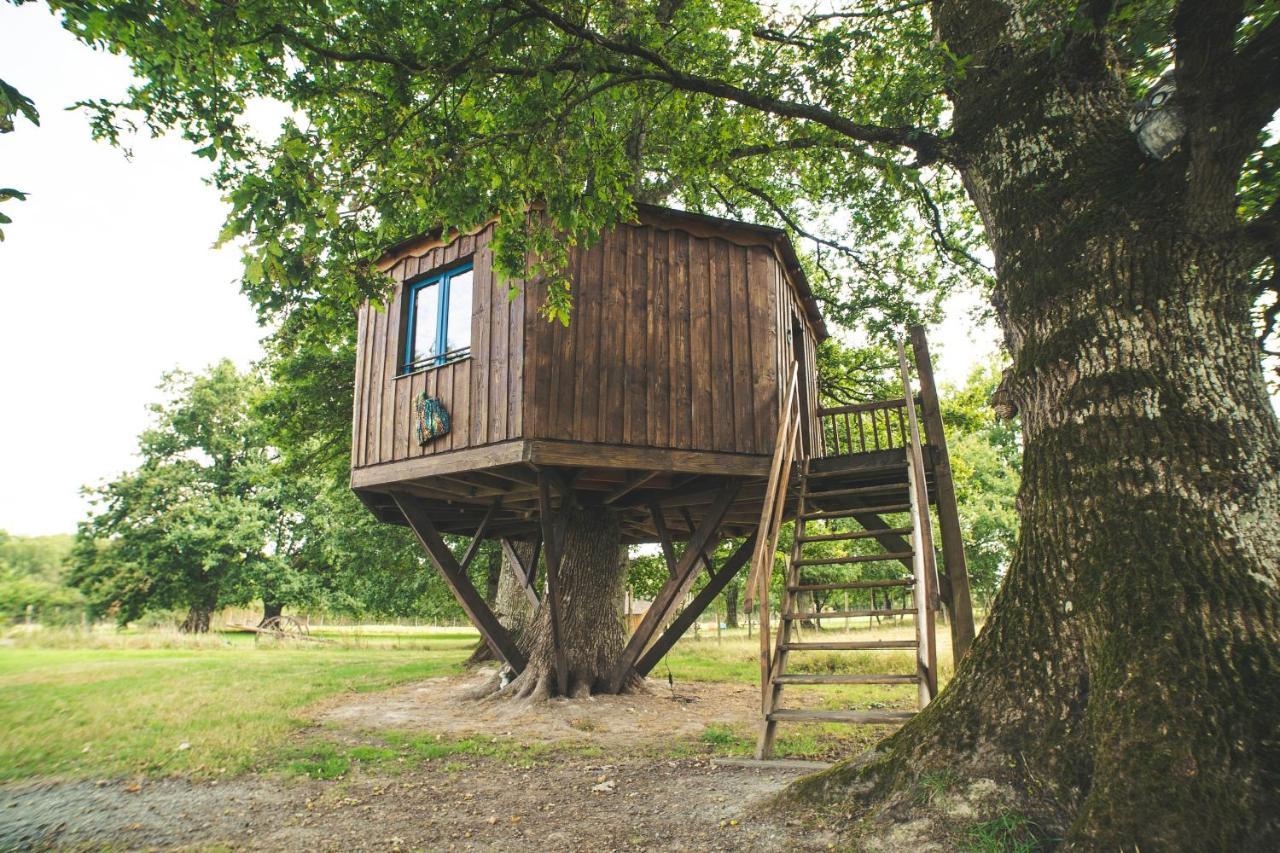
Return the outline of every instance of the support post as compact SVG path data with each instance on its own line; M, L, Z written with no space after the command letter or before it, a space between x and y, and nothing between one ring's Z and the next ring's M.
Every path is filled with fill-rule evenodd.
M909 331L920 385L920 398L926 442L933 447L933 468L941 545L947 582L946 586L954 662L957 666L973 642L975 631L969 580L952 474L931 360L923 326L912 326Z
M701 561L707 573L709 580L713 578L715 574L713 563L710 557L704 549L700 554ZM691 536L695 527L691 514L686 507L681 507L679 511Z
M554 523L550 498L551 478L539 468L538 488L539 496L539 510L547 568L546 580L547 584L546 599L549 609L558 692L562 697L568 694L568 665L563 643L560 616L559 575L564 543L564 525ZM567 499L563 499L561 506L561 519L555 519L563 522Z
M393 493L392 497L409 526L448 585L458 601L495 656L518 672L525 667L526 661L511 637L476 590L416 498L402 493Z
M715 533L741 487L741 481L734 480L723 487L691 538L684 552L677 562L676 572L664 585L626 645L610 678L610 692L617 694L658 627L667 619L670 612L696 576L700 553Z
M646 676L652 669L714 600L746 563L752 554L757 533L753 532L730 556L720 570L713 573L711 580L683 610L638 661L634 667L640 676Z

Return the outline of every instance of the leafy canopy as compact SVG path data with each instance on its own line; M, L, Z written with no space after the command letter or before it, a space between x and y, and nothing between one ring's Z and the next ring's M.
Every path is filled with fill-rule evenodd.
M214 166L215 180L234 205L223 238L246 240L244 287L267 316L327 299L349 304L386 286L367 263L392 242L438 227L469 227L498 215L497 263L510 276L544 274L553 278L545 314L567 322L572 296L558 273L568 247L626 218L634 200L666 202L784 225L801 238L833 319L902 320L933 304L942 289L983 277L969 258L979 241L953 174L938 167L945 143L943 84L957 60L935 42L923 3L904 3L872 15L779 16L743 0L577 3L532 0L252 2L141 0L52 1L68 29L88 43L131 57L140 82L119 100L90 103L98 135L115 142L131 126L181 131ZM275 138L254 129L249 107L264 99L284 103L291 115Z

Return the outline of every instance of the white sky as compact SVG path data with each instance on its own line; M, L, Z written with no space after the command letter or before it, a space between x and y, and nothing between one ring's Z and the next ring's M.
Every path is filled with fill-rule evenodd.
M216 191L202 182L209 163L190 154L192 147L179 138L133 139L131 162L120 151L91 140L85 116L63 109L79 99L120 96L131 79L125 60L90 50L63 31L44 6L0 4L0 76L35 101L42 118L38 128L20 119L14 133L0 135L0 184L31 193L26 202L7 201L2 208L11 218L0 253L0 528L22 536L72 531L88 508L79 491L134 466L137 435L147 424L146 404L157 399L155 388L163 372L178 366L196 371L225 356L244 366L260 356L261 331L237 283L240 266L235 248L211 249L226 212ZM971 321L972 297L953 304L946 321L930 333L941 380L961 381L976 360L995 350L995 331Z
M236 249L211 250L225 214L217 192L202 182L209 162L190 155L191 146L180 139L135 139L131 162L119 150L91 141L85 116L63 109L81 98L118 96L131 80L125 60L90 50L63 31L43 5L0 6L0 76L36 102L42 123L37 129L20 118L14 133L0 135L0 184L31 193L27 201L4 202L3 209L13 220L0 247L0 495L0 529L27 535L72 531L87 509L78 489L131 468L137 435L148 421L144 405L155 400L160 374L177 366L197 370L227 355L243 366L260 356L260 332L249 304L238 292L239 259Z

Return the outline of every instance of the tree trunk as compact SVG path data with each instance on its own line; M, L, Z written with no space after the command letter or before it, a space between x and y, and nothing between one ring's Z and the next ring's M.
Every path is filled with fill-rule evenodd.
M581 697L608 690L608 678L624 647L625 635L621 612L626 574L626 560L620 557L620 530L616 512L602 507L568 508L568 522L559 576L560 614L559 635L568 670L568 697ZM519 643L529 659L525 669L504 691L513 696L540 699L558 695L556 653L549 603L545 598ZM624 692L637 686L631 682L624 686Z
M799 612L812 613L816 611L814 597L812 592L805 591L801 591L796 593L794 600L795 609ZM817 630L818 626L816 622L811 618L807 618L800 621L800 625L802 629Z
M523 589L516 572L505 552L500 549L493 562L498 568L494 594L490 600L497 619L512 635L517 645L524 649L521 641L533 616L533 607ZM487 644L482 639L464 664L469 667L494 661L495 657ZM525 540L513 540L511 544L513 549L526 564L533 558L534 542Z
M736 581L727 585L723 593L725 604L725 624L726 628L739 628L738 617L739 585Z
M179 632L193 634L208 633L210 626L211 612L212 608L201 606L190 606L185 618L179 625Z
M943 42L972 64L952 95L965 184L982 217L998 264L994 302L1014 364L1000 392L1021 414L1024 444L1020 542L984 629L943 694L868 759L844 763L801 783L798 793L839 798L874 789L880 806L908 802L921 775L945 770L952 779L994 778L1045 834L1084 849L1280 850L1280 436L1264 383L1244 279L1249 264L1223 233L1234 220L1234 183L1213 187L1211 169L1184 152L1165 162L1145 161L1126 125L1127 100L1114 57L1100 40L1083 33L1058 44L1025 36L1066 24L1011 17L1002 3L939 2L937 20ZM1043 15L1060 14L1059 4L1045 4Z
M283 605L277 602L269 602L264 600L263 605L264 613L262 618L259 623L258 627L264 626L270 619L278 617L282 615Z

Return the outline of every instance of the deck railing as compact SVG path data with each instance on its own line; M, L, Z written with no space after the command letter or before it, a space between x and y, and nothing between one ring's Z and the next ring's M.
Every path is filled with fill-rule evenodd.
M821 456L828 457L906 448L909 444L907 408L905 397L843 406L817 409Z

